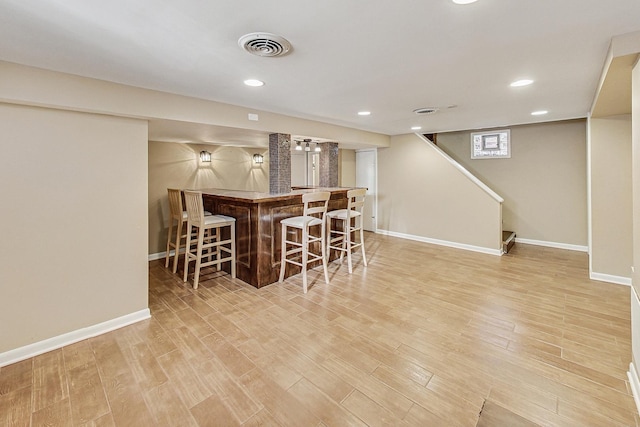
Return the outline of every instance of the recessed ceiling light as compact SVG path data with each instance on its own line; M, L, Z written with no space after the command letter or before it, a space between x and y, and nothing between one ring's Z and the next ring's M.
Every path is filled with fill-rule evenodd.
M530 114L536 116L540 115L544 115L548 113L548 111L546 110L538 110L540 111L535 111Z
M244 83L245 85L255 87L259 87L264 85L264 82L256 79L248 79L244 81Z
M359 114L357 115L363 116L367 116L371 114L371 112L369 111L361 111L357 113Z
M527 79L523 79L512 82L510 85L512 87L520 87L529 85L533 83L533 80Z
M476 2L478 0L451 0L456 4L468 4Z
M422 129L421 126L415 126L411 127L411 130L418 130Z

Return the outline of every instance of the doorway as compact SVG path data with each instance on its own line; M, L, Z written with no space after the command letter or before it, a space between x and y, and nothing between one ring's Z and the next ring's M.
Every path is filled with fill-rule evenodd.
M315 152L307 152L307 186L319 186L319 160L320 158L319 153Z
M377 216L377 149L370 149L366 150L356 150L356 187L366 187L367 191L363 211L363 230L375 232L377 229L376 214Z

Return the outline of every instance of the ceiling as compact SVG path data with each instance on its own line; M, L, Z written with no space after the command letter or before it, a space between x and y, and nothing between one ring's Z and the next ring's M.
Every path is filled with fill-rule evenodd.
M220 102L391 135L413 132L411 126L421 126L424 133L484 128L586 117L591 107L611 37L640 30L640 0L480 0L470 5L458 5L449 0L279 0L275 2L252 0L114 0L98 2L83 0L3 0L0 4L0 60ZM216 141L254 145L265 139L262 132L199 126L167 121L151 121L150 132L157 140L204 141L195 135L215 135ZM238 38L250 32L269 32L285 37L294 47L288 55L271 59L248 54L238 46ZM512 88L508 84L524 77L535 81L531 86ZM266 83L260 88L244 86L244 79L257 78ZM437 113L419 116L412 110L428 107L438 109ZM545 116L531 116L535 110L549 110ZM368 117L356 114L364 110L372 112Z

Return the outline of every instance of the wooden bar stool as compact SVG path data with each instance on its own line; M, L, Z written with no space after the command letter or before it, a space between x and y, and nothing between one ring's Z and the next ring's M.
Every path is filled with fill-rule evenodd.
M190 260L196 260L193 284L193 288L197 289L201 268L214 265L220 270L221 264L229 261L231 265L231 277L236 278L235 218L222 215L204 215L202 193L198 191L191 191L185 190L184 194L187 211L187 221L186 244L183 282L187 281ZM222 240L222 230L225 226L230 228L230 235L228 239ZM196 238L196 242L192 244L192 236ZM194 226L197 230L192 233ZM224 257L222 252L226 253ZM209 259L203 262L205 258Z
M187 218L187 214L183 207L181 190L177 189L167 189L170 212L165 262L165 268L169 267L170 252L172 248L175 250L172 270L175 274L177 270L177 262L181 249L184 248L184 242L186 238L186 231L182 231L185 227ZM176 225L175 236L173 235L174 231L174 224Z
M307 294L307 264L314 261L322 260L326 285L329 284L328 269L327 269L325 216L327 209L328 202L331 192L313 192L303 194L302 199L304 206L303 215L284 219L280 222L282 227L281 242L281 262L279 282L283 282L285 273L285 266L287 262L301 267L303 276L303 291ZM287 240L288 229L301 230L301 238L300 242ZM310 245L315 242L320 242L321 254L310 252ZM319 235L315 235L310 233L311 227L320 226L321 230ZM290 259L289 256L300 254L301 258L300 262L296 261L297 257ZM293 246L293 249L287 250L287 245Z
M184 252L186 240L186 234L187 212L183 209L182 191L178 189L167 189L168 193L169 209L169 226L168 230L165 263L165 268L169 267L170 252L172 248L174 249L173 264L172 271L176 274L177 268L177 264L179 255ZM209 211L204 211L205 216L211 215ZM175 224L175 235L173 234Z
M367 266L364 243L364 235L362 225L362 211L366 193L366 189L354 189L347 192L348 205L346 209L341 209L327 212L328 232L327 252L330 253L331 248L340 252L340 261L342 262L344 254L347 253L348 267L349 273L352 274L352 262L351 257L352 249L360 247L362 252L363 266ZM332 229L332 219L338 221L342 221L342 230ZM360 238L359 242L352 241L352 233L359 232Z

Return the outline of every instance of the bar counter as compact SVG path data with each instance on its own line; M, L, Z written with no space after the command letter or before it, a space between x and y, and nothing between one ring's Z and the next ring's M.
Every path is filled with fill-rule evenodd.
M202 189L204 208L213 213L236 217L236 277L258 288L276 282L279 274L281 255L281 220L289 217L303 215L302 195L309 192L329 191L331 195L328 205L328 210L347 208L346 192L352 188L333 187L329 188L312 188L298 187L288 193L276 194L247 191L228 190L211 188ZM285 277L300 273L300 267L287 263ZM316 264L310 264L310 268L320 265L317 261Z

